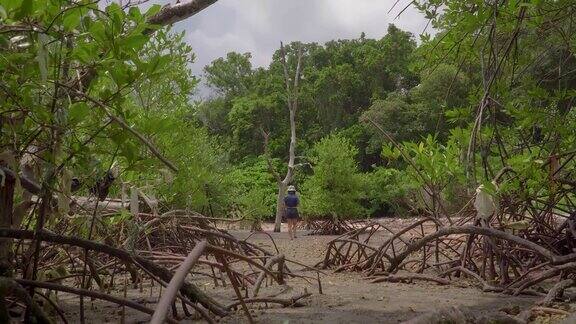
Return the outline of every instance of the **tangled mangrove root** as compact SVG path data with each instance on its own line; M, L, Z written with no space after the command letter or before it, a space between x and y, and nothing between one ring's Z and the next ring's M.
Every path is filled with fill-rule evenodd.
M365 224L367 222L364 220L345 220L330 218L323 219L307 220L300 224L300 228L306 230L310 231L308 235L341 235L351 231L356 228Z
M361 271L373 282L391 281L389 282L423 280L445 285L464 279L486 291L493 291L516 295L521 294L542 295L534 289L538 285L539 290L545 289L549 292L542 305L549 305L560 296L564 290L575 285L576 273L576 252L574 245L576 212L559 213L557 205L520 202L508 202L497 214L488 219L479 218L474 210L462 211L456 216L444 218L425 217L399 229L388 228L383 222L372 222L343 234L329 243L324 260L317 265L322 268L331 268L337 271ZM561 193L555 199L562 200ZM574 205L568 208L574 211Z
M184 318L201 318L211 323L241 307L251 323L249 305L279 305L283 307L302 306L301 300L312 294L306 292L285 298L258 296L263 286L272 284L283 285L295 278L310 282L317 281L320 287L319 276L307 276L293 272L290 268L301 267L314 271L314 269L288 259L278 252L272 253L245 240L240 240L213 225L213 220L198 214L181 211L173 211L162 215L139 214L132 220L106 226L106 221L101 219L100 226L94 231L101 241L82 239L72 235L58 234L47 230L33 231L22 229L0 228L0 239L12 241L14 253L12 265L13 275L0 277L0 286L5 288L0 296L15 317L25 321L34 320L43 323L51 322L41 307L37 305L35 296L42 296L65 324L68 316L50 295L57 292L75 295L80 298L81 317L85 314L83 299L100 300L151 315L152 323L175 322ZM150 307L126 297L126 284L130 279L133 289L139 287L142 293L144 281L150 285L150 297L154 285L161 287L156 306ZM216 287L233 290L236 298L219 300L198 287L199 282L210 282ZM72 218L58 224L60 233L79 233L81 224L75 225ZM32 251L37 241L41 244L37 263L37 272L31 272L34 260ZM124 283L124 295L120 288ZM113 217L118 215L103 215Z

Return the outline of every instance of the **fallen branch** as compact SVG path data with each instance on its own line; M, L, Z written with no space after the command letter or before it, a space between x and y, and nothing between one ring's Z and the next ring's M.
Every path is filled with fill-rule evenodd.
M279 271L281 271L281 267L285 266L284 265L284 257L283 253L268 259L264 267L270 272L273 265L278 263L279 265ZM263 281L266 277L267 272L263 271L262 271L257 279L255 284L254 287L253 296L255 297L257 296ZM283 278L278 277L279 281L283 281Z
M206 241L202 241L196 245L196 246L180 266L172 278L165 292L158 303L155 310L150 323L155 324L163 324L167 316L168 312L187 276L189 272L196 263L206 248Z
M166 6L160 10L157 14L149 18L147 22L154 25L170 25L182 20L184 20L196 14L214 3L218 0L191 0L184 2ZM149 34L153 32L153 30L147 30L143 33Z
M247 304L250 303L270 303L279 304L285 307L292 307L290 306L299 307L306 305L299 303L299 300L308 297L313 294L306 292L288 299L274 298L267 297L253 298L247 298L242 301ZM242 302L238 301L225 306L228 311L241 304Z
M550 306L557 299L561 296L565 289L575 285L576 281L573 279L565 279L555 284L549 291L547 295L539 304L546 307Z
M414 280L418 280L429 281L435 282L441 285L449 285L451 284L449 280L442 278L428 275L424 274L414 273L415 274L392 275L375 278L370 283L389 282L402 282L406 281L411 282Z

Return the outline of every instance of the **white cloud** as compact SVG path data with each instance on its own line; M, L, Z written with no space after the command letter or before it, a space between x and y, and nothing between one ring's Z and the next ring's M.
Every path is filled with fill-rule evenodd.
M315 42L322 43L334 39L356 38L364 31L368 37L379 38L385 35L389 22L416 35L422 33L427 21L413 8L409 8L396 20L396 16L411 0L402 0L389 12L396 0L220 0L198 14L174 26L175 30L187 30L186 40L192 45L197 56L197 60L192 69L196 75L201 75L203 67L218 57L225 56L229 51L251 52L254 66L265 66L269 64L272 54L279 46L280 41L288 42L292 41ZM154 0L149 3L164 3L176 1Z

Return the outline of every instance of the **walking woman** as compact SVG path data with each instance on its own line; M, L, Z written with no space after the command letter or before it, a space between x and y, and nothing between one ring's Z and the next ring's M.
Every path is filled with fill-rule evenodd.
M299 218L299 214L297 208L299 204L299 199L296 194L296 190L294 186L290 185L287 191L287 195L284 199L284 202L286 210L286 217L288 224L288 230L290 238L292 239L296 238L296 229Z

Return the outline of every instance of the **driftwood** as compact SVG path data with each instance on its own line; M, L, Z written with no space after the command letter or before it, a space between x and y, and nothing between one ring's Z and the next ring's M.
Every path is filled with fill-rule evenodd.
M372 278L371 279L371 283L388 282L406 282L410 283L416 280L429 281L434 282L441 285L450 285L451 283L449 280L442 278L429 275L415 273L415 274L394 275L390 275Z
M575 285L576 281L573 279L565 279L555 284L553 288L550 289L547 295L539 304L546 307L552 305L553 302L557 299L563 294L564 290Z
M254 303L269 303L278 304L284 307L301 307L305 305L299 302L299 301L304 298L311 296L311 293L306 292L295 296L288 299L284 299L272 297L266 297L256 298L258 297L244 299L243 302L247 304ZM230 310L238 306L240 303L240 301L229 304L226 308Z

